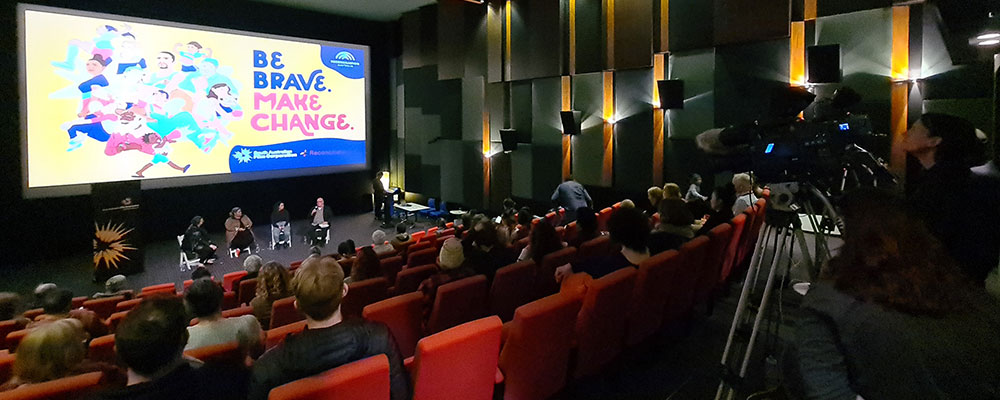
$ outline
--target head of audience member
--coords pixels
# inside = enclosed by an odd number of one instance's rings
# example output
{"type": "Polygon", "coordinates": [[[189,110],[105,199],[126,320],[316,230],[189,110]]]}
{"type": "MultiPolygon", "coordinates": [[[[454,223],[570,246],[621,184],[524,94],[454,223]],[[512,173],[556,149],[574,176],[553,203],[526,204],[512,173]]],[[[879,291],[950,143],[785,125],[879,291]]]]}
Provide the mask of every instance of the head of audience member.
{"type": "Polygon", "coordinates": [[[204,219],[200,216],[196,216],[194,217],[193,217],[190,223],[191,226],[196,228],[201,227],[204,221],[204,219]]]}
{"type": "Polygon", "coordinates": [[[689,184],[694,185],[700,186],[701,185],[703,181],[701,176],[700,175],[696,173],[692,173],[689,178],[689,184]]]}
{"type": "Polygon", "coordinates": [[[511,228],[515,227],[517,224],[517,211],[512,208],[510,209],[506,209],[501,215],[501,225],[511,228]]]}
{"type": "Polygon", "coordinates": [[[115,293],[127,290],[127,278],[123,275],[119,274],[111,277],[106,280],[105,285],[105,289],[106,293],[115,293]]]}
{"type": "Polygon", "coordinates": [[[348,240],[341,242],[338,246],[338,253],[343,257],[352,257],[356,255],[356,247],[352,240],[348,240]]]}
{"type": "Polygon", "coordinates": [[[546,221],[542,221],[534,226],[531,232],[529,241],[531,255],[536,264],[540,265],[543,258],[547,255],[563,248],[562,242],[553,226],[546,221]]]}
{"type": "Polygon", "coordinates": [[[837,289],[864,301],[878,304],[890,309],[916,315],[941,315],[966,309],[965,296],[973,291],[955,262],[919,220],[907,214],[904,202],[891,193],[874,189],[859,189],[845,195],[840,202],[845,225],[844,242],[838,255],[830,260],[821,275],[823,279],[831,281],[837,289]]]}
{"type": "Polygon", "coordinates": [[[518,212],[517,216],[517,220],[518,224],[524,227],[529,228],[531,227],[531,223],[534,217],[532,211],[527,207],[522,207],[518,212]]]}
{"type": "Polygon", "coordinates": [[[309,251],[309,255],[312,256],[318,256],[316,257],[322,256],[322,248],[319,246],[314,245],[310,247],[309,251]]]}
{"type": "Polygon", "coordinates": [[[631,200],[629,199],[625,199],[620,202],[620,207],[625,208],[635,208],[635,203],[631,200]]]}
{"type": "Polygon", "coordinates": [[[588,207],[581,207],[576,210],[577,216],[576,223],[579,234],[597,234],[598,228],[597,217],[594,210],[588,207]]]}
{"type": "Polygon", "coordinates": [[[380,230],[375,230],[372,234],[372,241],[374,245],[381,245],[385,243],[385,241],[386,235],[384,231],[380,230]]]}
{"type": "Polygon", "coordinates": [[[357,259],[351,269],[351,281],[356,282],[381,276],[380,261],[378,256],[372,247],[366,245],[361,251],[357,259]]]}
{"type": "Polygon", "coordinates": [[[174,296],[153,296],[143,301],[126,315],[119,325],[115,333],[115,346],[116,354],[129,369],[130,374],[134,374],[148,379],[160,376],[183,363],[182,353],[188,339],[187,329],[189,318],[183,302],[174,296]]]}
{"type": "Polygon", "coordinates": [[[207,278],[211,279],[212,275],[210,271],[206,268],[204,266],[200,266],[193,270],[191,274],[191,279],[195,281],[203,278],[207,278]]]}
{"type": "Polygon", "coordinates": [[[966,168],[976,165],[983,155],[983,147],[976,137],[975,128],[970,122],[962,118],[950,115],[935,113],[925,113],[911,127],[906,133],[902,146],[905,151],[915,157],[926,170],[939,163],[956,167],[966,168]]]}
{"type": "Polygon", "coordinates": [[[711,194],[709,203],[711,208],[716,211],[731,210],[736,200],[735,192],[732,184],[725,184],[727,185],[718,186],[714,188],[711,194]]]}
{"type": "Polygon", "coordinates": [[[660,216],[660,223],[670,225],[682,227],[689,227],[694,221],[694,217],[683,200],[670,198],[671,199],[664,199],[660,204],[659,210],[660,216]]]}
{"type": "Polygon", "coordinates": [[[339,322],[342,317],[339,312],[342,299],[347,293],[348,288],[344,281],[344,273],[338,262],[330,257],[308,257],[300,266],[292,280],[292,292],[296,299],[295,304],[296,308],[304,314],[310,327],[314,328],[322,325],[331,326],[339,322]]]}
{"type": "Polygon", "coordinates": [[[187,289],[184,296],[185,302],[192,316],[201,319],[207,319],[220,316],[224,294],[223,288],[217,283],[208,279],[200,279],[194,281],[187,289]]]}
{"type": "Polygon", "coordinates": [[[42,307],[45,314],[50,315],[61,315],[68,314],[71,308],[73,295],[69,290],[63,289],[47,290],[42,299],[42,307]]]}
{"type": "Polygon", "coordinates": [[[18,294],[10,292],[0,292],[0,321],[5,321],[13,319],[21,315],[22,305],[21,299],[18,294]]]}
{"type": "Polygon", "coordinates": [[[634,208],[620,208],[611,214],[607,224],[611,240],[621,244],[624,247],[630,250],[638,252],[645,252],[647,249],[647,242],[649,235],[648,221],[641,211],[634,208]]]}
{"type": "Polygon", "coordinates": [[[68,318],[55,321],[38,327],[34,329],[22,339],[17,348],[16,357],[13,368],[15,377],[19,383],[39,383],[53,380],[76,374],[77,369],[84,360],[86,355],[86,349],[84,343],[87,337],[82,324],[79,320],[68,318]]]}
{"type": "Polygon", "coordinates": [[[258,276],[258,282],[255,295],[272,301],[290,296],[290,275],[287,269],[281,264],[275,261],[269,261],[262,266],[258,276]]]}
{"type": "Polygon", "coordinates": [[[749,193],[752,189],[752,179],[748,173],[737,173],[732,177],[732,182],[736,196],[738,197],[744,194],[749,193]]]}
{"type": "Polygon", "coordinates": [[[439,218],[437,219],[435,227],[436,225],[439,229],[438,233],[442,230],[447,229],[447,220],[444,218],[439,218]]]}
{"type": "Polygon", "coordinates": [[[35,302],[36,306],[40,306],[46,293],[54,290],[58,289],[57,285],[53,283],[44,283],[37,285],[33,292],[35,302]]]}
{"type": "Polygon", "coordinates": [[[465,262],[464,251],[461,241],[455,238],[449,238],[443,243],[439,253],[437,263],[441,270],[447,271],[456,269],[462,266],[465,262]]]}
{"type": "Polygon", "coordinates": [[[498,243],[498,238],[496,226],[490,218],[478,218],[471,237],[473,246],[480,250],[488,252],[498,243]]]}
{"type": "Polygon", "coordinates": [[[679,186],[675,183],[666,183],[663,188],[663,199],[674,198],[681,198],[681,191],[679,186]]]}
{"type": "Polygon", "coordinates": [[[253,275],[258,274],[263,264],[263,259],[258,255],[254,254],[247,257],[244,261],[243,265],[244,269],[248,274],[253,275]]]}
{"type": "Polygon", "coordinates": [[[663,189],[657,186],[652,186],[647,191],[647,197],[651,206],[656,207],[663,198],[663,189]]]}
{"type": "Polygon", "coordinates": [[[405,222],[401,222],[396,225],[396,233],[399,235],[406,234],[408,230],[408,226],[405,222]]]}
{"type": "Polygon", "coordinates": [[[235,219],[239,220],[243,217],[243,213],[240,207],[235,207],[233,208],[232,208],[229,214],[229,217],[235,219]]]}
{"type": "Polygon", "coordinates": [[[508,210],[514,210],[516,207],[516,202],[512,199],[508,197],[504,199],[502,204],[505,211],[508,210]]]}
{"type": "Polygon", "coordinates": [[[462,214],[461,218],[462,222],[462,227],[465,229],[471,229],[473,217],[474,215],[471,210],[470,211],[463,214],[462,214]]]}

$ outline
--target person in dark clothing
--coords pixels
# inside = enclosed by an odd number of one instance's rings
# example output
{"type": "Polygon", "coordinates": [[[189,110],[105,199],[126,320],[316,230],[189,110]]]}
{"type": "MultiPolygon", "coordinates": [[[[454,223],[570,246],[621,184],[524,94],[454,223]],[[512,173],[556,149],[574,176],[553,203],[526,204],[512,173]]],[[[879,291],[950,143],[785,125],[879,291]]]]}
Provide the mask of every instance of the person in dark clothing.
{"type": "Polygon", "coordinates": [[[732,208],[735,201],[735,192],[731,183],[714,188],[709,199],[710,210],[706,221],[696,233],[696,235],[701,235],[706,234],[712,229],[719,225],[730,222],[734,216],[732,213],[732,208]]]}
{"type": "Polygon", "coordinates": [[[296,308],[306,316],[306,327],[303,332],[288,336],[283,343],[265,353],[255,363],[252,369],[249,400],[265,400],[272,389],[289,382],[317,374],[342,365],[378,354],[384,354],[389,358],[390,391],[392,400],[409,399],[411,394],[409,379],[397,346],[387,327],[383,324],[358,320],[344,321],[340,309],[342,299],[347,293],[348,287],[344,282],[344,273],[337,261],[330,257],[311,257],[304,260],[292,280],[292,292],[296,299],[296,308]]]}
{"type": "Polygon", "coordinates": [[[587,190],[579,183],[574,180],[571,175],[556,188],[551,197],[551,201],[557,205],[565,208],[566,212],[564,222],[568,223],[575,220],[577,214],[576,210],[581,207],[588,207],[592,206],[593,202],[587,190]]]}
{"type": "Polygon", "coordinates": [[[437,288],[447,283],[468,277],[476,275],[476,271],[467,263],[461,242],[457,239],[452,238],[445,241],[442,246],[437,261],[437,263],[440,271],[422,281],[418,288],[423,295],[423,301],[424,305],[423,310],[424,318],[429,317],[433,307],[437,288]]]}
{"type": "Polygon", "coordinates": [[[660,202],[660,222],[650,236],[648,242],[650,254],[657,254],[661,252],[673,249],[677,249],[686,242],[695,236],[692,226],[694,220],[684,201],[676,198],[666,198],[660,202]]]}
{"type": "MultiPolygon", "coordinates": [[[[958,267],[924,226],[907,214],[904,205],[890,194],[872,189],[863,189],[844,197],[841,208],[845,223],[844,244],[806,294],[795,330],[795,363],[801,376],[801,398],[820,399],[973,399],[1000,398],[1000,306],[981,288],[977,288],[960,273],[958,267]]],[[[791,383],[798,383],[797,379],[785,379],[791,383]]]]}
{"type": "Polygon", "coordinates": [[[601,236],[601,233],[598,228],[597,217],[593,210],[588,207],[581,207],[578,211],[576,223],[577,223],[577,233],[575,237],[568,241],[568,245],[574,247],[579,248],[583,243],[601,236]]]}
{"type": "Polygon", "coordinates": [[[310,213],[310,221],[311,231],[309,235],[310,245],[317,245],[321,247],[325,245],[330,227],[329,222],[333,215],[331,209],[325,206],[325,200],[321,197],[316,199],[316,205],[310,213]]]}
{"type": "Polygon", "coordinates": [[[214,263],[217,257],[215,253],[218,246],[209,240],[207,231],[203,228],[204,220],[201,216],[195,216],[186,231],[182,243],[182,249],[185,251],[195,253],[202,262],[208,264],[214,263]]]}
{"type": "Polygon", "coordinates": [[[970,168],[977,160],[981,145],[975,135],[975,130],[971,123],[963,119],[948,115],[928,113],[923,115],[907,132],[901,147],[918,160],[924,171],[907,184],[907,202],[914,215],[924,221],[933,235],[942,242],[947,253],[956,260],[963,271],[976,282],[983,283],[988,273],[1000,262],[1000,182],[971,172],[970,168]]]}
{"type": "Polygon", "coordinates": [[[480,218],[471,231],[462,240],[465,262],[478,273],[485,275],[491,282],[496,270],[516,261],[516,256],[511,249],[500,245],[495,224],[487,218],[480,218]]]}
{"type": "Polygon", "coordinates": [[[542,221],[532,229],[529,244],[522,251],[517,260],[522,261],[530,259],[534,261],[537,265],[541,265],[543,258],[547,255],[565,248],[566,244],[561,241],[554,227],[546,221],[542,221]]]}
{"type": "Polygon", "coordinates": [[[530,209],[526,207],[522,207],[516,214],[517,225],[514,231],[512,242],[515,242],[529,236],[532,225],[533,215],[530,209]]]}
{"type": "Polygon", "coordinates": [[[622,245],[622,250],[614,255],[593,257],[557,268],[555,272],[555,281],[560,282],[572,273],[586,272],[593,278],[598,279],[621,268],[636,267],[651,256],[647,246],[649,236],[648,221],[641,210],[634,208],[620,208],[613,212],[608,221],[608,227],[611,240],[622,245]]]}
{"type": "Polygon", "coordinates": [[[271,240],[274,245],[283,245],[290,248],[291,242],[291,220],[288,212],[285,206],[284,202],[279,201],[274,204],[271,216],[271,240]]]}
{"type": "Polygon", "coordinates": [[[182,357],[182,352],[188,339],[187,326],[190,319],[181,300],[172,296],[155,296],[144,301],[129,313],[117,328],[115,339],[116,353],[128,368],[128,386],[123,389],[100,393],[97,398],[103,400],[128,399],[132,400],[203,399],[228,400],[246,399],[248,370],[231,365],[220,365],[195,363],[182,357]]]}
{"type": "Polygon", "coordinates": [[[384,221],[388,221],[388,217],[385,213],[385,188],[382,183],[381,180],[383,176],[383,172],[379,171],[376,175],[372,182],[373,196],[373,209],[376,219],[384,221]]]}

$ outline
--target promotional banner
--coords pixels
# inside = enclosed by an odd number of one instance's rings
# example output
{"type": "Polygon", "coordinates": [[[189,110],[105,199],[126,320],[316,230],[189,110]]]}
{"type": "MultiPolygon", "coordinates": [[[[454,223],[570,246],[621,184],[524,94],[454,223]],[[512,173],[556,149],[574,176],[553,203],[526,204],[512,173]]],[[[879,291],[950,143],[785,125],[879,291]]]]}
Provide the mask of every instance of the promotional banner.
{"type": "Polygon", "coordinates": [[[143,21],[29,6],[23,10],[23,62],[27,187],[32,188],[88,183],[333,166],[366,166],[366,114],[367,46],[288,40],[153,21],[143,21]]]}

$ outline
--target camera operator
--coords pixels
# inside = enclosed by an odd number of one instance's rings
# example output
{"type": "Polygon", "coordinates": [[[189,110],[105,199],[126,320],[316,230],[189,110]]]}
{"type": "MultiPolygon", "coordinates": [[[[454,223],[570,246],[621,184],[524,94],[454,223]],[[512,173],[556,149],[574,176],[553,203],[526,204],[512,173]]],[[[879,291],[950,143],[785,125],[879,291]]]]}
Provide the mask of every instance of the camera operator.
{"type": "Polygon", "coordinates": [[[982,145],[976,138],[975,129],[968,121],[954,116],[932,113],[923,115],[907,132],[902,144],[903,149],[918,160],[922,168],[921,173],[909,182],[906,188],[908,206],[915,216],[923,220],[933,235],[942,242],[947,253],[956,260],[968,277],[981,286],[989,271],[996,267],[1000,258],[1000,185],[997,180],[971,173],[970,167],[978,163],[982,145]]]}
{"type": "Polygon", "coordinates": [[[787,379],[789,391],[808,399],[901,399],[934,398],[979,399],[1000,398],[1000,306],[962,276],[953,260],[941,249],[941,245],[920,222],[908,216],[900,201],[887,192],[871,189],[860,189],[845,196],[841,203],[845,221],[844,244],[838,256],[830,260],[819,281],[813,284],[803,301],[802,314],[796,324],[794,365],[803,379],[787,379]]]}

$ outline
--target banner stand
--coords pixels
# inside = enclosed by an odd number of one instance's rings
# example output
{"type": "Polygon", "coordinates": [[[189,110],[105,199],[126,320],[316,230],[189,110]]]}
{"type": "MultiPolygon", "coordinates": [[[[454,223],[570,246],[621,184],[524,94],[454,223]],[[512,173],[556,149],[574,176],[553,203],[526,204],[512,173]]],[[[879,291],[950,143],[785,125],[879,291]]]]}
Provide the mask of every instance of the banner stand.
{"type": "Polygon", "coordinates": [[[93,253],[94,279],[99,283],[114,275],[121,274],[127,275],[142,272],[144,268],[144,255],[140,223],[140,210],[141,190],[139,181],[126,181],[124,182],[100,183],[91,185],[91,196],[94,212],[93,253]]]}

